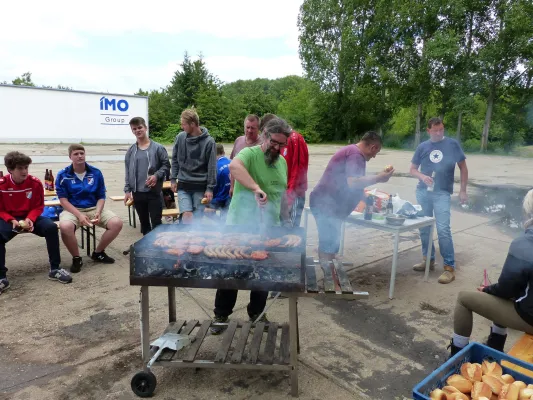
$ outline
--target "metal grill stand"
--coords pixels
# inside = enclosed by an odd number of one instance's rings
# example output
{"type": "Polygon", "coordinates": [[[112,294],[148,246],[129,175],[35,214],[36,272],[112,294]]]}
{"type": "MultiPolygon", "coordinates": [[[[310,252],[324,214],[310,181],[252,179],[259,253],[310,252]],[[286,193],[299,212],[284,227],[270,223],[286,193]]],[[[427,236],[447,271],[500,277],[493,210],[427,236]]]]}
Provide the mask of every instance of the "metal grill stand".
{"type": "MultiPolygon", "coordinates": [[[[289,299],[289,323],[270,322],[263,352],[260,351],[265,325],[259,321],[255,326],[251,323],[234,320],[222,325],[227,325],[226,331],[220,337],[220,343],[214,359],[197,359],[198,353],[211,326],[221,325],[205,319],[201,324],[198,320],[177,320],[176,309],[176,295],[174,286],[168,286],[168,304],[169,324],[164,332],[190,336],[190,344],[179,351],[165,349],[151,365],[166,367],[191,368],[204,368],[290,371],[291,395],[298,398],[298,365],[299,343],[298,314],[298,297],[310,297],[325,296],[339,298],[355,299],[368,297],[368,293],[354,291],[348,279],[342,263],[335,261],[329,264],[316,265],[311,258],[307,258],[305,268],[305,290],[301,292],[282,292],[289,299]],[[323,282],[316,280],[316,267],[321,268],[324,275],[323,282]],[[278,330],[282,330],[279,345],[277,343],[278,330]]],[[[155,390],[156,380],[149,363],[157,349],[150,349],[149,326],[149,286],[143,285],[140,290],[140,313],[143,371],[136,374],[131,381],[132,390],[140,397],[150,397],[155,390]]]]}

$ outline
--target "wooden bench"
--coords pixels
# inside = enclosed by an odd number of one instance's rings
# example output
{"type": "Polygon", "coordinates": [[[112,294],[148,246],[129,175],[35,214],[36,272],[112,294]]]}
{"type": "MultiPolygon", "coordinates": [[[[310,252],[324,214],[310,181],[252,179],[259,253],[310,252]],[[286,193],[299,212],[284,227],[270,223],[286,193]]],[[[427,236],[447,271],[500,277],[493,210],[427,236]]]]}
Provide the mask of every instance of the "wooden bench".
{"type": "Polygon", "coordinates": [[[45,200],[44,203],[45,206],[54,206],[54,207],[62,205],[60,204],[60,200],[45,200]]]}
{"type": "MultiPolygon", "coordinates": [[[[520,339],[516,342],[508,353],[508,355],[512,356],[528,363],[533,364],[533,335],[526,334],[524,333],[520,339]]],[[[533,371],[531,371],[515,365],[504,360],[501,364],[527,376],[533,377],[533,371]]]]}
{"type": "MultiPolygon", "coordinates": [[[[81,242],[78,246],[85,250],[85,246],[87,246],[86,250],[87,252],[87,256],[91,257],[91,237],[92,239],[92,249],[94,250],[96,247],[95,224],[91,227],[85,226],[80,226],[81,238],[81,242]]],[[[58,230],[60,230],[59,221],[53,221],[56,225],[58,230]]],[[[25,231],[18,233],[21,234],[26,233],[25,231]]]]}
{"type": "Polygon", "coordinates": [[[179,216],[179,210],[176,208],[172,208],[174,209],[164,209],[162,213],[162,216],[165,217],[172,217],[173,221],[175,221],[179,216]]]}

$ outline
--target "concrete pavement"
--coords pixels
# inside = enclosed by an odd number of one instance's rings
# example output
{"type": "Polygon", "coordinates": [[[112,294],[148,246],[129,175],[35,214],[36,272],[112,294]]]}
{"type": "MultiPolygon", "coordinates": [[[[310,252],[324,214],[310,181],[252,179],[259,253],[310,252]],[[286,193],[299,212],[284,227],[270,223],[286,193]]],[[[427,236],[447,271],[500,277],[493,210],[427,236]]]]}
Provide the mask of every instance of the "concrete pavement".
{"type": "MultiPolygon", "coordinates": [[[[442,269],[442,260],[438,257],[439,266],[430,275],[430,282],[423,282],[423,275],[412,271],[411,266],[421,258],[418,234],[414,232],[402,235],[394,301],[387,299],[393,243],[389,234],[348,226],[344,259],[355,264],[348,274],[355,288],[370,292],[370,299],[354,301],[323,301],[308,298],[300,300],[299,312],[302,350],[300,357],[300,399],[355,399],[408,399],[413,386],[445,360],[447,344],[450,338],[455,297],[460,290],[476,290],[486,268],[492,281],[496,281],[515,231],[499,225],[497,216],[468,213],[456,206],[451,212],[458,267],[457,280],[449,285],[439,285],[436,280],[442,269]]],[[[47,260],[44,240],[30,235],[16,238],[7,245],[7,262],[12,289],[0,296],[0,314],[3,332],[0,336],[0,398],[25,399],[134,399],[128,381],[141,367],[138,304],[139,289],[128,284],[129,261],[121,252],[141,237],[140,231],[127,226],[127,209],[120,203],[108,202],[108,206],[126,221],[123,232],[108,251],[118,262],[109,266],[96,264],[84,257],[85,266],[69,286],[46,280],[47,260]]],[[[158,381],[156,399],[223,399],[289,399],[289,378],[283,373],[266,373],[238,371],[178,370],[155,368],[158,381]]],[[[492,183],[527,186],[529,159],[505,157],[473,156],[468,158],[472,180],[479,184],[492,183]]],[[[151,337],[156,338],[166,326],[166,288],[151,288],[151,337]]],[[[370,173],[376,171],[392,163],[401,175],[408,173],[411,152],[385,150],[367,165],[370,173]]],[[[100,162],[94,164],[104,172],[109,194],[119,194],[123,191],[123,162],[100,162]]],[[[337,146],[310,146],[311,161],[309,179],[312,188],[337,146]]],[[[378,188],[414,202],[416,180],[400,175],[378,188]]],[[[191,299],[177,291],[178,313],[181,318],[202,319],[206,316],[191,299]]],[[[65,154],[67,145],[38,146],[30,144],[22,150],[30,154],[65,154]]],[[[282,322],[288,320],[287,300],[279,300],[269,311],[269,319],[282,322]]],[[[472,340],[483,341],[488,333],[490,323],[476,316],[472,340]]],[[[194,289],[192,293],[207,310],[213,309],[214,291],[194,289]]],[[[125,149],[109,146],[87,146],[87,154],[115,154],[125,149]]],[[[308,235],[308,255],[316,255],[316,230],[311,217],[308,235]]],[[[247,293],[240,293],[234,317],[244,319],[246,315],[247,293]]],[[[29,171],[42,179],[45,167],[57,171],[65,165],[35,165],[29,171]]],[[[70,257],[62,245],[62,256],[66,267],[70,264],[70,257]]],[[[518,335],[511,331],[508,347],[518,335]]],[[[0,153],[5,154],[5,145],[0,145],[0,153]]],[[[477,189],[472,187],[470,191],[473,196],[477,189]]]]}

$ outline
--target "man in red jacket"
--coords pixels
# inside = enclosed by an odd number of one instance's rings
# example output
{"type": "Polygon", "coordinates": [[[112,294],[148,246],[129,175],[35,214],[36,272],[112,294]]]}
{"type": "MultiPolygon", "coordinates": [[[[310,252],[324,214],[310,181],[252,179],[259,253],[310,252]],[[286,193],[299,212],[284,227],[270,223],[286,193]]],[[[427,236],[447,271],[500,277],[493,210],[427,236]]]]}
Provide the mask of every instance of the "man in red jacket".
{"type": "MultiPolygon", "coordinates": [[[[292,130],[287,142],[287,146],[281,150],[281,154],[285,159],[287,164],[288,176],[287,190],[285,196],[290,211],[289,220],[284,223],[294,227],[300,226],[301,218],[305,203],[305,196],[308,186],[307,178],[309,158],[307,145],[302,135],[296,131],[292,130]]],[[[272,119],[276,117],[274,114],[265,114],[261,119],[260,130],[272,119]]]]}
{"type": "Polygon", "coordinates": [[[9,174],[0,179],[0,294],[11,286],[5,276],[8,270],[5,265],[6,251],[4,245],[20,232],[27,231],[46,239],[50,265],[49,279],[58,281],[62,283],[69,283],[73,280],[65,270],[60,268],[60,255],[58,229],[56,225],[51,219],[41,216],[44,209],[44,191],[43,186],[39,179],[28,174],[28,168],[32,161],[31,158],[19,152],[14,151],[5,155],[4,160],[9,174]]]}

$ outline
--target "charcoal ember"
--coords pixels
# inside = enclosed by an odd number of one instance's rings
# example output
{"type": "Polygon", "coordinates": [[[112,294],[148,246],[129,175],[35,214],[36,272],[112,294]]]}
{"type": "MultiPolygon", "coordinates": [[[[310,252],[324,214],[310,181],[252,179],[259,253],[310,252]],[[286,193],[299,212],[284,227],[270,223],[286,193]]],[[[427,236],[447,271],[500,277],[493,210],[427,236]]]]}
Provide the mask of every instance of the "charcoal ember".
{"type": "Polygon", "coordinates": [[[237,279],[248,279],[250,275],[250,271],[244,270],[236,270],[233,275],[234,278],[237,279]]]}

